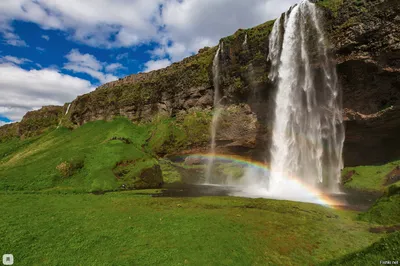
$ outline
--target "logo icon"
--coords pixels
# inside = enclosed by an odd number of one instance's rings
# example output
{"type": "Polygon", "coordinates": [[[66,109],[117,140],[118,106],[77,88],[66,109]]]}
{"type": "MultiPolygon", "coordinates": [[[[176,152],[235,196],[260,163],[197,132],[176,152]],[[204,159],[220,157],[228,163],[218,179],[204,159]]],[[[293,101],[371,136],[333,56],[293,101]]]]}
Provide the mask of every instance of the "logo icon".
{"type": "Polygon", "coordinates": [[[3,257],[3,265],[13,265],[14,263],[14,258],[12,254],[4,254],[3,257]]]}

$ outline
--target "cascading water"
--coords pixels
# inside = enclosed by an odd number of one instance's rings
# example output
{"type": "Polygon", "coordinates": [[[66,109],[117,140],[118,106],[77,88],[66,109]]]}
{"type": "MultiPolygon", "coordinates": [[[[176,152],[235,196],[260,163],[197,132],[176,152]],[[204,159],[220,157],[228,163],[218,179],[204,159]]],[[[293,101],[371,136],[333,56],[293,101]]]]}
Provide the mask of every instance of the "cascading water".
{"type": "Polygon", "coordinates": [[[71,103],[70,103],[67,108],[65,115],[67,115],[69,112],[71,105],[71,103]]]}
{"type": "Polygon", "coordinates": [[[246,32],[244,41],[242,45],[244,49],[247,49],[248,36],[246,32]]]}
{"type": "Polygon", "coordinates": [[[270,74],[270,78],[277,86],[275,117],[272,136],[270,190],[280,189],[284,179],[293,176],[297,178],[311,186],[329,188],[330,191],[337,191],[340,174],[342,167],[342,152],[344,137],[344,133],[340,100],[340,92],[338,87],[335,66],[330,62],[325,44],[325,39],[320,24],[317,11],[315,5],[307,0],[303,1],[276,21],[270,36],[270,51],[269,56],[272,66],[270,74]]]}
{"type": "MultiPolygon", "coordinates": [[[[67,115],[69,112],[70,106],[71,108],[71,102],[68,106],[66,111],[64,115],[67,115]]],[[[61,126],[62,120],[60,120],[58,125],[57,128],[57,129],[61,126]]]]}
{"type": "Polygon", "coordinates": [[[207,163],[206,178],[205,183],[211,183],[213,168],[214,168],[215,158],[216,138],[217,131],[219,119],[221,114],[220,101],[221,96],[219,89],[219,60],[220,51],[223,44],[219,46],[214,58],[212,70],[213,72],[214,97],[213,105],[214,107],[214,111],[211,126],[211,147],[210,152],[212,156],[210,158],[207,163]]]}

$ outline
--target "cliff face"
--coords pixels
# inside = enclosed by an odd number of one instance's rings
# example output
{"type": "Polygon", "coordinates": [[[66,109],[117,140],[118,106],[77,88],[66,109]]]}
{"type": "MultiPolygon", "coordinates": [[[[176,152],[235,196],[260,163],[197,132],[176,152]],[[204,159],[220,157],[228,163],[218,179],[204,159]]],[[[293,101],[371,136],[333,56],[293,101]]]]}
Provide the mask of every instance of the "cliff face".
{"type": "MultiPolygon", "coordinates": [[[[396,0],[320,0],[316,2],[323,12],[326,36],[331,48],[332,57],[336,60],[339,80],[343,89],[343,103],[346,128],[346,139],[344,153],[346,165],[354,165],[380,163],[400,156],[400,143],[397,139],[400,133],[400,2],[396,0]]],[[[72,104],[68,115],[61,119],[62,124],[72,128],[93,120],[108,120],[118,115],[126,116],[133,121],[149,121],[155,116],[176,117],[194,110],[211,110],[213,102],[213,86],[212,63],[217,47],[201,49],[198,54],[188,58],[165,69],[142,74],[132,75],[100,87],[96,91],[78,97],[72,104]]],[[[267,58],[268,54],[269,35],[274,21],[270,21],[251,29],[238,30],[234,35],[221,39],[220,70],[220,86],[223,96],[222,102],[226,107],[227,114],[217,136],[219,149],[231,152],[250,152],[255,156],[264,150],[269,141],[273,116],[275,91],[268,77],[270,66],[267,58]],[[236,128],[241,128],[245,134],[241,134],[236,128]]],[[[31,131],[24,126],[28,117],[23,119],[18,131],[20,136],[31,131]]],[[[8,125],[7,132],[15,130],[8,125]]],[[[6,129],[1,128],[0,135],[4,133],[6,129]]]]}
{"type": "Polygon", "coordinates": [[[345,109],[346,133],[346,140],[344,148],[344,157],[347,165],[373,164],[383,162],[400,156],[400,143],[398,139],[400,135],[400,17],[400,2],[396,0],[352,1],[348,0],[335,12],[326,12],[327,22],[326,26],[337,62],[337,69],[340,82],[343,89],[343,105],[345,109]]]}

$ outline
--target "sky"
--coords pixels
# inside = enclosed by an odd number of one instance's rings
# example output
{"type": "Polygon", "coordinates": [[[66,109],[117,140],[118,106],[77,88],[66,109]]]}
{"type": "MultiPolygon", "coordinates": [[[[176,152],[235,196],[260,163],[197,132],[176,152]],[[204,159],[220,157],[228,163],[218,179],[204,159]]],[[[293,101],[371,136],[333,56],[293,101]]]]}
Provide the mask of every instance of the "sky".
{"type": "Polygon", "coordinates": [[[196,53],[200,48],[217,45],[220,38],[233,34],[238,28],[249,28],[275,18],[299,0],[117,0],[0,0],[0,125],[20,120],[27,111],[34,110],[46,105],[62,105],[73,100],[79,95],[90,92],[100,85],[134,73],[146,72],[166,67],[172,63],[196,53]]]}

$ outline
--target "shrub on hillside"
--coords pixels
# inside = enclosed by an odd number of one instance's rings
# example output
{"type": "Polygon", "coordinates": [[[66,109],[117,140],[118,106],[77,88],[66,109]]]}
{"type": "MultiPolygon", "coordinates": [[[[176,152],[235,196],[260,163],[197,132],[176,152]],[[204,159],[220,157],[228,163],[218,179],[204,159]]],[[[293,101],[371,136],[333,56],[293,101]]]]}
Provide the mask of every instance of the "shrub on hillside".
{"type": "Polygon", "coordinates": [[[82,160],[72,160],[70,161],[65,161],[59,164],[56,168],[58,170],[62,177],[66,178],[71,176],[84,167],[84,161],[82,160]]]}

